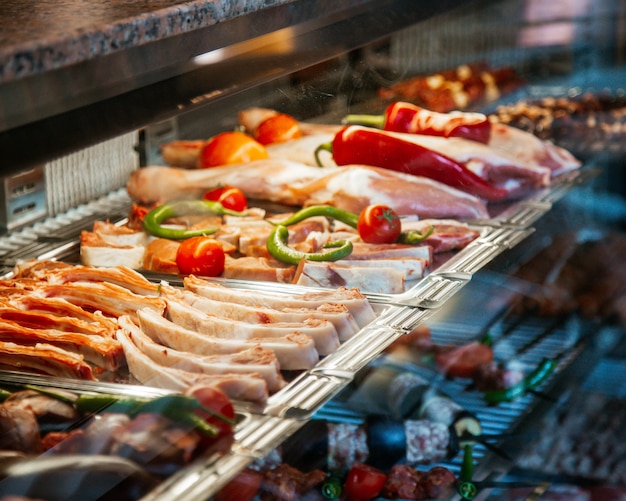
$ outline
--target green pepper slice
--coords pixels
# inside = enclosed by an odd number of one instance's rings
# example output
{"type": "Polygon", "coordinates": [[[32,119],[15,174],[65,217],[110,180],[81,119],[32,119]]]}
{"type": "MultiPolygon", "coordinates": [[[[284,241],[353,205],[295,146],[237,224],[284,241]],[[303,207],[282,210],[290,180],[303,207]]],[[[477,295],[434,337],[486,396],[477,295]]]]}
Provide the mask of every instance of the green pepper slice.
{"type": "Polygon", "coordinates": [[[352,242],[345,240],[339,240],[327,243],[323,248],[331,249],[325,252],[307,253],[289,247],[288,242],[288,228],[280,224],[273,229],[268,238],[267,243],[267,248],[270,254],[279,261],[289,264],[298,265],[302,259],[319,262],[326,261],[336,261],[350,255],[353,248],[352,242]]]}
{"type": "Polygon", "coordinates": [[[147,232],[158,237],[176,240],[187,239],[196,236],[200,236],[209,235],[217,232],[220,227],[210,227],[193,230],[187,230],[163,227],[161,223],[166,220],[173,217],[188,215],[208,214],[213,215],[230,215],[242,217],[246,215],[245,213],[224,208],[221,203],[213,201],[201,200],[185,200],[161,205],[148,213],[144,219],[144,227],[147,232]]]}
{"type": "Polygon", "coordinates": [[[525,394],[528,390],[533,389],[546,379],[552,373],[556,367],[556,360],[545,358],[541,362],[534,370],[520,381],[511,387],[499,390],[488,391],[484,393],[484,398],[488,403],[493,404],[510,401],[520,397],[525,394]]]}
{"type": "Polygon", "coordinates": [[[316,205],[304,208],[298,211],[288,218],[277,223],[271,223],[285,226],[289,226],[311,217],[322,216],[338,220],[356,229],[359,215],[330,205],[316,205]]]}

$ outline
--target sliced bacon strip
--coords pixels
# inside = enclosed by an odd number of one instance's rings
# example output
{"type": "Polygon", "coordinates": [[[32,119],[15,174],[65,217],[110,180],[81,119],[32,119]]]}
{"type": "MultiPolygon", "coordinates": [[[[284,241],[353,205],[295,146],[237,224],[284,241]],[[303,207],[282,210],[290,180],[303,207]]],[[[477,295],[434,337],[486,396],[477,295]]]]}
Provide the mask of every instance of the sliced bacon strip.
{"type": "Polygon", "coordinates": [[[210,315],[256,324],[293,323],[302,323],[309,319],[323,320],[331,322],[334,326],[341,342],[347,340],[359,330],[359,326],[345,306],[337,303],[333,304],[329,303],[313,309],[299,309],[289,308],[279,309],[264,307],[254,307],[246,305],[222,301],[201,296],[186,290],[177,289],[162,285],[162,292],[166,297],[170,295],[179,299],[188,305],[210,315]]]}
{"type": "Polygon", "coordinates": [[[327,320],[307,319],[303,322],[297,323],[272,323],[256,324],[230,319],[221,318],[192,307],[172,296],[166,296],[167,310],[167,318],[176,324],[204,335],[221,338],[240,339],[283,337],[289,334],[300,334],[309,336],[314,340],[315,346],[319,354],[324,355],[331,353],[339,347],[339,340],[337,332],[333,324],[327,320]]]}
{"type": "Polygon", "coordinates": [[[203,355],[232,354],[252,347],[259,346],[269,349],[274,352],[279,362],[281,369],[288,370],[312,369],[319,360],[319,356],[311,337],[300,334],[290,334],[283,337],[240,339],[217,338],[201,334],[177,325],[150,309],[144,309],[137,312],[142,331],[156,342],[180,351],[192,352],[203,355]]]}
{"type": "Polygon", "coordinates": [[[254,307],[260,306],[278,309],[287,308],[303,308],[314,309],[329,303],[339,303],[345,305],[359,326],[363,327],[373,321],[376,317],[375,312],[365,296],[359,290],[342,288],[326,291],[313,291],[305,293],[286,296],[281,294],[247,289],[232,289],[191,275],[184,278],[184,284],[185,288],[205,297],[254,307]]]}
{"type": "Polygon", "coordinates": [[[117,337],[123,347],[131,375],[143,384],[180,391],[184,391],[193,385],[200,384],[216,387],[225,393],[232,399],[243,400],[253,402],[264,402],[267,397],[267,388],[265,380],[257,375],[231,374],[223,374],[211,375],[194,373],[157,364],[140,350],[136,346],[132,341],[132,334],[137,328],[130,319],[126,320],[120,319],[120,323],[123,327],[117,331],[117,337]]]}
{"type": "Polygon", "coordinates": [[[253,347],[231,354],[204,356],[189,352],[183,352],[157,343],[139,329],[130,329],[129,334],[132,341],[139,350],[159,365],[165,366],[200,374],[258,374],[266,380],[268,391],[274,392],[283,387],[286,383],[280,371],[280,367],[277,359],[273,352],[265,348],[258,346],[253,347]]]}
{"type": "Polygon", "coordinates": [[[86,363],[81,355],[69,352],[49,344],[41,343],[31,346],[25,346],[9,342],[0,342],[0,367],[21,371],[33,372],[52,376],[96,381],[95,377],[90,366],[86,363]]]}

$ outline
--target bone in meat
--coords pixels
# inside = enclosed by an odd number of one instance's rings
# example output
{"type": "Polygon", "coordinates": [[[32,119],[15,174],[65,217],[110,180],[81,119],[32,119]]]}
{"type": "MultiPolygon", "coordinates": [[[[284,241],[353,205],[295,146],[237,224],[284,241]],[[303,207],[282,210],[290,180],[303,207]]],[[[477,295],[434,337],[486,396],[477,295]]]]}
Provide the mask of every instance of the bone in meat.
{"type": "Polygon", "coordinates": [[[308,318],[330,321],[334,326],[341,342],[347,340],[359,330],[359,326],[345,306],[338,303],[328,303],[313,309],[307,309],[285,308],[279,309],[241,304],[218,300],[214,298],[204,297],[186,290],[176,289],[162,285],[162,293],[166,295],[172,294],[191,306],[209,314],[251,323],[266,324],[281,322],[303,322],[308,318]]]}
{"type": "Polygon", "coordinates": [[[282,337],[288,334],[293,334],[297,333],[310,336],[314,340],[316,349],[320,355],[327,355],[339,347],[339,340],[337,332],[332,323],[324,320],[308,319],[301,323],[288,323],[254,324],[230,319],[226,319],[205,313],[170,296],[165,298],[167,305],[167,316],[172,322],[199,333],[215,337],[225,337],[233,339],[247,339],[263,337],[282,337]]]}
{"type": "Polygon", "coordinates": [[[292,370],[311,369],[319,360],[319,355],[311,337],[300,334],[290,334],[280,338],[255,338],[244,340],[210,337],[179,326],[150,310],[146,309],[136,312],[143,332],[157,342],[181,351],[185,351],[202,355],[209,355],[233,353],[256,346],[261,346],[274,352],[279,362],[281,369],[292,370]]]}
{"type": "Polygon", "coordinates": [[[425,241],[426,244],[431,247],[434,253],[441,253],[461,249],[465,247],[481,235],[477,230],[471,228],[465,223],[454,220],[440,220],[424,219],[422,220],[410,221],[402,220],[402,227],[403,231],[417,230],[422,233],[427,232],[432,225],[433,231],[425,241]]]}
{"type": "Polygon", "coordinates": [[[127,186],[128,195],[135,200],[145,204],[166,202],[175,199],[187,199],[200,198],[206,190],[219,184],[238,187],[250,198],[262,199],[294,206],[328,204],[357,213],[367,206],[373,204],[383,204],[389,206],[402,215],[417,215],[422,218],[456,218],[460,219],[487,218],[488,214],[485,204],[478,198],[432,180],[380,168],[354,165],[350,166],[320,168],[280,159],[268,159],[237,165],[198,170],[190,170],[165,167],[147,167],[131,172],[127,186]]]}
{"type": "Polygon", "coordinates": [[[373,321],[376,317],[374,310],[365,296],[356,289],[348,289],[342,288],[334,290],[285,295],[266,291],[259,291],[244,289],[233,289],[190,275],[184,278],[184,287],[202,296],[230,302],[252,306],[261,306],[279,309],[284,308],[305,308],[314,309],[328,303],[340,303],[346,306],[359,326],[363,327],[373,321]]]}
{"type": "Polygon", "coordinates": [[[183,391],[194,385],[201,384],[218,388],[233,399],[257,402],[263,402],[267,397],[267,387],[264,379],[257,375],[229,374],[212,375],[193,373],[178,369],[159,365],[139,350],[132,342],[131,333],[136,327],[130,320],[124,323],[124,327],[118,330],[117,337],[123,347],[131,375],[143,384],[179,391],[183,391]]]}
{"type": "Polygon", "coordinates": [[[275,392],[286,384],[282,376],[277,358],[270,350],[257,346],[246,349],[230,354],[203,356],[188,352],[179,351],[157,343],[139,329],[129,329],[129,335],[136,346],[157,364],[190,372],[204,374],[249,374],[256,373],[265,379],[269,392],[275,392]]]}
{"type": "Polygon", "coordinates": [[[51,345],[40,343],[33,346],[25,346],[9,342],[0,342],[0,367],[8,368],[14,370],[32,372],[53,376],[96,381],[91,368],[87,363],[86,364],[82,355],[72,353],[51,345]]]}

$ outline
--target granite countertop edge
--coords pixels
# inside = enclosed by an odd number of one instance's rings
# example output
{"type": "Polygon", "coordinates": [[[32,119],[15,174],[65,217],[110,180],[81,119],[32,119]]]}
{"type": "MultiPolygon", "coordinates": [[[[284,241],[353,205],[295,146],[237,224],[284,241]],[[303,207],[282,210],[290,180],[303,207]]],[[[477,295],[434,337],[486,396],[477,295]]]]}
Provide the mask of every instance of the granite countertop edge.
{"type": "Polygon", "coordinates": [[[172,5],[152,11],[125,17],[123,12],[112,22],[102,22],[97,19],[83,26],[76,27],[68,26],[68,30],[62,32],[51,30],[36,38],[0,43],[0,83],[5,83],[83,62],[102,56],[140,46],[206,27],[271,7],[296,1],[291,0],[199,0],[190,2],[180,2],[172,1],[172,5]]]}

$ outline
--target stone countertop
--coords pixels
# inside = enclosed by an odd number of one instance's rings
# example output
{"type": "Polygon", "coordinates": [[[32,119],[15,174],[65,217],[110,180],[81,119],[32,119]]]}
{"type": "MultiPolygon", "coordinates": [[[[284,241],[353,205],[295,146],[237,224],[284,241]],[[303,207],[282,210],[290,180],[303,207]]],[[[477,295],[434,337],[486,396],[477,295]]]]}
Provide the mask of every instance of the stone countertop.
{"type": "Polygon", "coordinates": [[[83,62],[94,58],[209,26],[267,8],[296,1],[292,0],[201,0],[185,2],[172,0],[4,0],[0,9],[0,83],[5,83],[83,62]]]}

